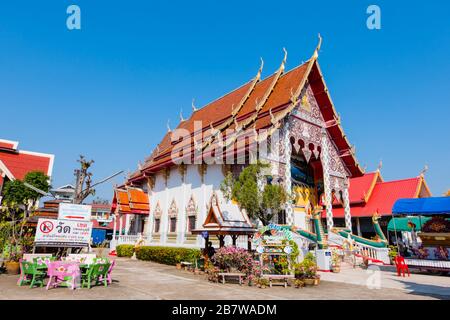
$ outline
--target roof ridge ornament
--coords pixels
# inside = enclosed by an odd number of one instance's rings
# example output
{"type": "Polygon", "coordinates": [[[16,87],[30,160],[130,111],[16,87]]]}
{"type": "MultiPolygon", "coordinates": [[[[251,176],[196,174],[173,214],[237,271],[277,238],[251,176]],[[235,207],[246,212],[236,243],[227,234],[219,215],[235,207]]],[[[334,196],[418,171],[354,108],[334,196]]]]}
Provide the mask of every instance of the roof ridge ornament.
{"type": "Polygon", "coordinates": [[[194,104],[195,98],[193,98],[191,103],[192,111],[194,112],[198,110],[194,104]]]}
{"type": "Polygon", "coordinates": [[[287,60],[287,55],[288,53],[286,49],[284,48],[286,47],[283,47],[284,55],[284,57],[280,66],[280,69],[278,69],[282,72],[283,72],[285,68],[285,64],[287,60]]]}
{"type": "Polygon", "coordinates": [[[322,38],[319,32],[318,35],[319,41],[317,46],[313,54],[313,59],[317,59],[318,57],[322,42],[322,38]]]}
{"type": "Polygon", "coordinates": [[[169,124],[170,123],[170,119],[168,119],[167,122],[167,128],[168,132],[171,132],[172,131],[169,124]]]}
{"type": "Polygon", "coordinates": [[[261,61],[260,67],[255,78],[258,79],[261,77],[262,72],[264,64],[264,61],[262,57],[260,57],[260,61],[261,61]]]}
{"type": "Polygon", "coordinates": [[[425,164],[423,169],[421,171],[419,175],[419,177],[424,177],[425,173],[427,172],[429,168],[427,164],[425,164]]]}
{"type": "Polygon", "coordinates": [[[180,115],[180,122],[186,121],[185,120],[183,117],[182,109],[181,107],[180,113],[179,117],[180,115]]]}
{"type": "Polygon", "coordinates": [[[381,169],[383,164],[382,161],[382,160],[381,158],[377,167],[377,170],[379,173],[381,169]]]}

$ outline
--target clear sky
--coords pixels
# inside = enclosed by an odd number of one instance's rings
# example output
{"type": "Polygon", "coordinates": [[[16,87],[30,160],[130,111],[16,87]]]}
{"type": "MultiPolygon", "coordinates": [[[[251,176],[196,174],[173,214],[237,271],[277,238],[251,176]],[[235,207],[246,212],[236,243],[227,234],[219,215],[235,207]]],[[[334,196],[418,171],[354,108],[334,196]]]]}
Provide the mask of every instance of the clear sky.
{"type": "MultiPolygon", "coordinates": [[[[274,72],[282,60],[284,46],[288,51],[287,69],[291,69],[310,57],[317,43],[317,33],[321,33],[323,40],[319,61],[345,131],[351,143],[356,145],[356,153],[360,163],[370,171],[375,169],[380,159],[384,162],[382,172],[386,180],[417,176],[426,163],[429,167],[426,177],[434,195],[441,195],[450,185],[449,121],[450,117],[450,1],[443,1],[255,1],[158,1],[49,0],[45,1],[2,1],[0,5],[0,138],[20,141],[19,148],[55,154],[53,186],[74,182],[73,173],[79,153],[95,160],[94,181],[119,170],[132,171],[137,167],[137,162],[147,156],[165,133],[167,119],[171,119],[172,128],[178,123],[180,108],[188,118],[192,98],[196,99],[196,106],[202,106],[247,81],[255,75],[262,56],[265,62],[264,77],[274,72]],[[366,9],[371,3],[381,7],[381,30],[368,30],[366,9]],[[75,4],[81,8],[81,30],[67,30],[67,6],[75,4]]],[[[120,177],[98,189],[99,196],[110,199],[112,194],[111,182],[121,182],[120,177]]]]}

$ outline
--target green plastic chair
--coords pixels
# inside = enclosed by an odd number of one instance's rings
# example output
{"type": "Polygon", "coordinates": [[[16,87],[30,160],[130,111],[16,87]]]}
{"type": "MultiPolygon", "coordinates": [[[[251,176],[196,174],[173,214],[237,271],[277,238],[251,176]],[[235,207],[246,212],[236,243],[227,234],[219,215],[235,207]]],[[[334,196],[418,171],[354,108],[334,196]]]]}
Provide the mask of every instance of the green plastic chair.
{"type": "Polygon", "coordinates": [[[106,263],[102,264],[92,264],[83,272],[81,276],[82,280],[81,286],[82,288],[87,287],[89,290],[94,280],[96,285],[101,282],[103,282],[104,286],[107,286],[107,275],[109,270],[110,264],[111,263],[106,263]],[[99,279],[102,278],[102,280],[99,279]]]}
{"type": "Polygon", "coordinates": [[[23,273],[24,275],[19,283],[19,286],[22,286],[24,284],[30,283],[30,288],[33,288],[35,284],[40,286],[41,287],[45,286],[44,285],[44,281],[46,274],[45,272],[41,271],[37,268],[37,264],[25,261],[21,261],[23,273]]]}
{"type": "Polygon", "coordinates": [[[109,270],[111,263],[102,263],[100,264],[96,264],[94,268],[94,274],[96,282],[96,285],[102,282],[104,282],[103,283],[105,287],[109,284],[108,283],[107,279],[109,270]]]}

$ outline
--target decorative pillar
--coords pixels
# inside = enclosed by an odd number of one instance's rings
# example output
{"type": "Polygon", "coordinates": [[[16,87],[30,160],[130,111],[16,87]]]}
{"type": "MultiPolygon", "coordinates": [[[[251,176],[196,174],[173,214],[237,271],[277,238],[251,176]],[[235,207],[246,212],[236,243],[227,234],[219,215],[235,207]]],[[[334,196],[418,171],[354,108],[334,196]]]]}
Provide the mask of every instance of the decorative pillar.
{"type": "Polygon", "coordinates": [[[351,213],[350,209],[349,192],[349,180],[347,177],[344,182],[343,199],[343,203],[345,218],[345,224],[346,228],[350,230],[351,233],[352,228],[351,213]]]}
{"type": "Polygon", "coordinates": [[[328,136],[325,128],[322,128],[321,133],[322,133],[321,142],[321,160],[323,169],[324,191],[325,195],[324,202],[326,209],[327,230],[330,232],[334,225],[333,221],[332,206],[332,188],[331,183],[329,163],[330,157],[329,153],[328,144],[328,136]]]}
{"type": "MultiPolygon", "coordinates": [[[[289,122],[286,122],[285,129],[284,143],[285,145],[284,151],[285,171],[285,188],[288,195],[290,195],[292,190],[291,171],[291,159],[292,147],[290,141],[290,137],[289,122]]],[[[288,200],[285,206],[286,217],[286,221],[287,225],[294,225],[293,207],[291,202],[292,201],[288,200]]]]}

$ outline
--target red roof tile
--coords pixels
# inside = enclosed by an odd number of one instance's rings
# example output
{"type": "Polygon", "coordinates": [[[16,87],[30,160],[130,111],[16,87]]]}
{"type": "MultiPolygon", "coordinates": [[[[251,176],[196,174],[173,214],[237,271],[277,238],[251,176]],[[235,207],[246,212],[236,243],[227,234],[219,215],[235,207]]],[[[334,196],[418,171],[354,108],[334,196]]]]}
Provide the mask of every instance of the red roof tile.
{"type": "Polygon", "coordinates": [[[53,164],[53,160],[54,156],[49,154],[45,154],[25,151],[21,151],[0,149],[0,160],[6,167],[8,169],[15,179],[23,180],[26,174],[32,171],[40,171],[47,175],[51,176],[53,164]]]}
{"type": "MultiPolygon", "coordinates": [[[[378,182],[376,183],[370,196],[366,203],[355,204],[351,205],[351,213],[352,217],[371,217],[376,212],[383,216],[384,215],[391,215],[392,207],[396,200],[403,198],[413,198],[417,197],[418,189],[421,183],[421,177],[416,177],[407,179],[384,182],[378,182]]],[[[342,207],[333,208],[333,217],[340,218],[344,218],[344,210],[342,207]]],[[[350,193],[351,195],[354,185],[351,178],[350,187],[350,193]]],[[[363,185],[367,185],[367,180],[356,187],[360,187],[363,185]]],[[[361,188],[353,195],[357,195],[360,194],[361,188]]],[[[325,212],[323,212],[322,217],[326,217],[325,212]]]]}

